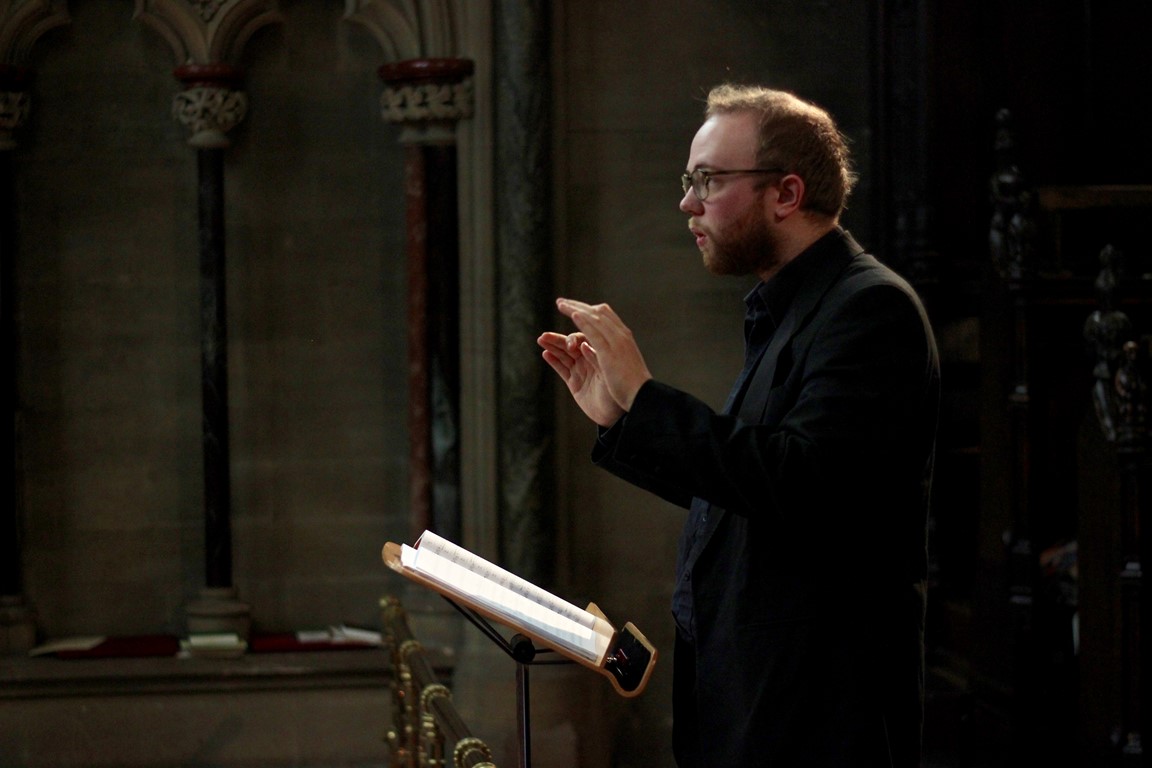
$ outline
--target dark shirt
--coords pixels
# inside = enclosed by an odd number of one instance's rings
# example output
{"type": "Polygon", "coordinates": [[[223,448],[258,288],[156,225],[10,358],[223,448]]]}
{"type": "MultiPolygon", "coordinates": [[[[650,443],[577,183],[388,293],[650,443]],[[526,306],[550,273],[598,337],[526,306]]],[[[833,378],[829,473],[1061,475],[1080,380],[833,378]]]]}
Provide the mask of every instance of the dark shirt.
{"type": "MultiPolygon", "coordinates": [[[[744,365],[729,395],[723,410],[724,415],[737,413],[749,382],[772,340],[775,331],[787,312],[795,296],[816,259],[820,258],[820,243],[840,230],[833,230],[799,255],[766,282],[761,282],[745,296],[746,312],[744,327],[745,339],[745,354],[744,365]]],[[[702,499],[693,498],[678,559],[676,584],[672,600],[672,611],[681,637],[690,642],[695,635],[694,618],[691,589],[691,574],[683,567],[693,549],[699,542],[707,540],[708,525],[715,522],[716,515],[709,515],[711,505],[702,499]]]]}

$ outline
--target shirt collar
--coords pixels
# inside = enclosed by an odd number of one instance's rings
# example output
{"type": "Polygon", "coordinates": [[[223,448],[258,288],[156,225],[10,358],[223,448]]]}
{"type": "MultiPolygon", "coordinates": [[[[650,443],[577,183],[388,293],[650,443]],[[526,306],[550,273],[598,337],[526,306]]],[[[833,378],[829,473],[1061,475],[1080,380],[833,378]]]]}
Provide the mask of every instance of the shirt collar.
{"type": "Polygon", "coordinates": [[[825,250],[830,241],[838,239],[845,233],[837,226],[817,240],[783,267],[767,281],[761,281],[747,294],[744,300],[747,308],[747,321],[758,322],[763,319],[767,319],[773,329],[779,326],[799,289],[815,263],[819,260],[821,251],[825,250]]]}

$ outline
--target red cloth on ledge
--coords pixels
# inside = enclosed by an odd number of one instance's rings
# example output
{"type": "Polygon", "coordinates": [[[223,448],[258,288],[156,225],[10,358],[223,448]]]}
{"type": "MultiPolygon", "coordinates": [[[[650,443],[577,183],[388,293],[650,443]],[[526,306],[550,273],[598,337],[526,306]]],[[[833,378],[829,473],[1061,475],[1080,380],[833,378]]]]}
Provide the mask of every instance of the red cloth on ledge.
{"type": "Polygon", "coordinates": [[[60,650],[53,654],[56,658],[65,659],[127,658],[170,656],[176,655],[180,649],[179,638],[169,635],[142,635],[140,636],[109,637],[88,650],[60,650]]]}

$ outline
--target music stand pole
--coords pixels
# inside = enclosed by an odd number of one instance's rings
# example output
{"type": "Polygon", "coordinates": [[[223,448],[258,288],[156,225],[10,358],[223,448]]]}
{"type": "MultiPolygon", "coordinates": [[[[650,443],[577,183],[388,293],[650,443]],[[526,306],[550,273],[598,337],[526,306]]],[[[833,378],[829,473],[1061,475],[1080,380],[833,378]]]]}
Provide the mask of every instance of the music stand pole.
{"type": "Polygon", "coordinates": [[[531,760],[530,724],[529,666],[518,662],[516,667],[517,689],[517,700],[518,732],[520,748],[519,761],[520,768],[529,768],[531,760]]]}
{"type": "Polygon", "coordinates": [[[518,633],[507,640],[482,616],[467,606],[463,606],[446,596],[441,596],[516,662],[517,668],[517,727],[520,746],[518,761],[519,768],[530,768],[531,752],[529,674],[528,666],[532,664],[569,664],[574,662],[564,658],[541,660],[535,658],[538,652],[553,652],[547,648],[537,649],[530,638],[518,633]]]}

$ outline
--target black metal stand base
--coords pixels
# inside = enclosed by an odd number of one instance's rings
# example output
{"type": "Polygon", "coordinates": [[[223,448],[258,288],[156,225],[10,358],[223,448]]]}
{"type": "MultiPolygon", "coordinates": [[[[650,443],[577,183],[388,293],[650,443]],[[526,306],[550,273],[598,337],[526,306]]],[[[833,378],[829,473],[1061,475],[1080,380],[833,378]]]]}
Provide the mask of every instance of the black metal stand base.
{"type": "Polygon", "coordinates": [[[445,600],[450,604],[516,662],[517,718],[517,726],[519,747],[518,768],[531,768],[531,747],[530,680],[529,667],[533,665],[558,665],[575,663],[570,660],[559,656],[542,659],[537,654],[555,654],[549,648],[536,648],[531,639],[518,633],[507,639],[484,617],[471,609],[459,604],[445,596],[445,600]]]}

